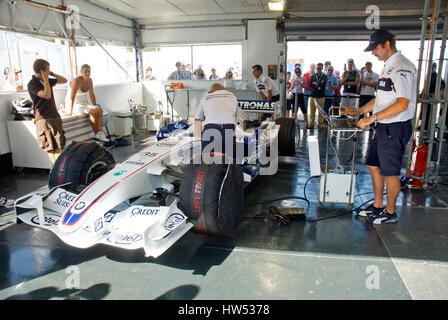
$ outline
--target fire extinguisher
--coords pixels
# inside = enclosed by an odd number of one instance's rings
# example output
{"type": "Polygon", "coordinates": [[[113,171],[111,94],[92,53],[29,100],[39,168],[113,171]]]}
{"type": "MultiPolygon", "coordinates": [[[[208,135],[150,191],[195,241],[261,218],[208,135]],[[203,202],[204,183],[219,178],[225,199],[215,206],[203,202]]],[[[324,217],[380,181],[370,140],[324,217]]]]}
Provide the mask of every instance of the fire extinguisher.
{"type": "MultiPolygon", "coordinates": [[[[417,148],[414,143],[414,148],[415,146],[414,153],[416,150],[416,159],[413,172],[413,176],[416,177],[422,177],[426,169],[426,166],[428,150],[427,144],[423,144],[421,147],[417,148]]],[[[419,188],[423,188],[423,182],[418,179],[414,178],[413,177],[412,184],[413,186],[419,188]]]]}

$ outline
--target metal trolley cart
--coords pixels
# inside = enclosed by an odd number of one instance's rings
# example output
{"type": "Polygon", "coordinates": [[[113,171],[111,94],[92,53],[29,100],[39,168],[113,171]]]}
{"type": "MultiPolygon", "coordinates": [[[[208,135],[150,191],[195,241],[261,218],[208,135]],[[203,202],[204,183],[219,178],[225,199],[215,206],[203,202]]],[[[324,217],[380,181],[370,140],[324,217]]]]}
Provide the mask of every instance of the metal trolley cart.
{"type": "MultiPolygon", "coordinates": [[[[318,103],[317,107],[324,117],[328,124],[326,147],[325,166],[324,175],[321,176],[319,198],[319,208],[325,203],[347,204],[351,210],[354,202],[354,194],[357,174],[354,170],[356,152],[357,138],[357,133],[364,130],[357,126],[358,117],[351,118],[347,117],[330,117],[318,103]],[[352,140],[352,154],[349,168],[344,167],[341,163],[338,155],[332,144],[331,140],[335,133],[352,133],[348,137],[341,140],[352,140]],[[334,170],[330,170],[328,158],[330,145],[332,147],[338,160],[338,164],[334,170]]],[[[329,111],[331,115],[332,110],[341,108],[332,106],[329,111]]]]}

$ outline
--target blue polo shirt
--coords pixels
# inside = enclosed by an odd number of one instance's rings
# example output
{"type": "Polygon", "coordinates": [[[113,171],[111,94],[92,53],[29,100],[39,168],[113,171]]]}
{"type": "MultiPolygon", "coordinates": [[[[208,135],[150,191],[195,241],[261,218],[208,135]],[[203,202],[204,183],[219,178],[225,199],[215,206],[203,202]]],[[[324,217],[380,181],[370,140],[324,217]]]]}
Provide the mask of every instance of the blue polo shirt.
{"type": "Polygon", "coordinates": [[[325,90],[325,94],[326,98],[330,98],[327,96],[333,96],[334,94],[334,90],[333,88],[329,86],[329,83],[333,84],[334,86],[338,86],[339,84],[339,83],[336,76],[335,75],[329,76],[327,74],[327,82],[325,90]]]}

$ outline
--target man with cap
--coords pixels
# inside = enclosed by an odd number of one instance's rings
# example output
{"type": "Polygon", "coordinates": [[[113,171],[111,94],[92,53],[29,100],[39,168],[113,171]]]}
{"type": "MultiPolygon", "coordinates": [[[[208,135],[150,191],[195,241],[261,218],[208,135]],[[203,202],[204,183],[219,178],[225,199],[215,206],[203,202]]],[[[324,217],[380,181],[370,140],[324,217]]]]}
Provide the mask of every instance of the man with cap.
{"type": "Polygon", "coordinates": [[[182,63],[178,61],[175,65],[177,69],[177,70],[173,72],[169,75],[168,80],[191,80],[191,73],[187,71],[182,69],[182,63]]]}
{"type": "Polygon", "coordinates": [[[370,142],[366,162],[369,169],[374,190],[374,203],[359,211],[358,215],[366,217],[369,222],[377,224],[393,223],[399,221],[396,212],[396,203],[401,187],[399,178],[404,151],[413,131],[411,120],[415,114],[417,94],[416,68],[412,62],[401,54],[396,48],[396,37],[387,30],[378,29],[370,37],[369,44],[365,51],[371,51],[380,61],[384,61],[384,67],[379,77],[376,97],[361,108],[357,110],[346,108],[342,110],[344,114],[355,115],[360,115],[373,112],[373,116],[367,116],[359,120],[358,125],[362,129],[369,125],[376,124],[375,134],[370,142]],[[385,183],[387,188],[387,205],[383,208],[383,193],[385,183]]]}

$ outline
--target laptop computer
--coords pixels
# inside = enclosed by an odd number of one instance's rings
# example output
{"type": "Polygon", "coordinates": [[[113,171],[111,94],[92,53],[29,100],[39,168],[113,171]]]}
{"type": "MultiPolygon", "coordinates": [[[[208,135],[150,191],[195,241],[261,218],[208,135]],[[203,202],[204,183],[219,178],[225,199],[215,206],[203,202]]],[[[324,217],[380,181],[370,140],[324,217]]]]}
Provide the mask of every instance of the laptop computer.
{"type": "Polygon", "coordinates": [[[350,116],[335,116],[331,117],[320,105],[316,100],[316,106],[332,130],[345,131],[359,131],[368,130],[368,127],[367,127],[363,129],[357,126],[358,120],[359,119],[348,117],[350,116]]]}

